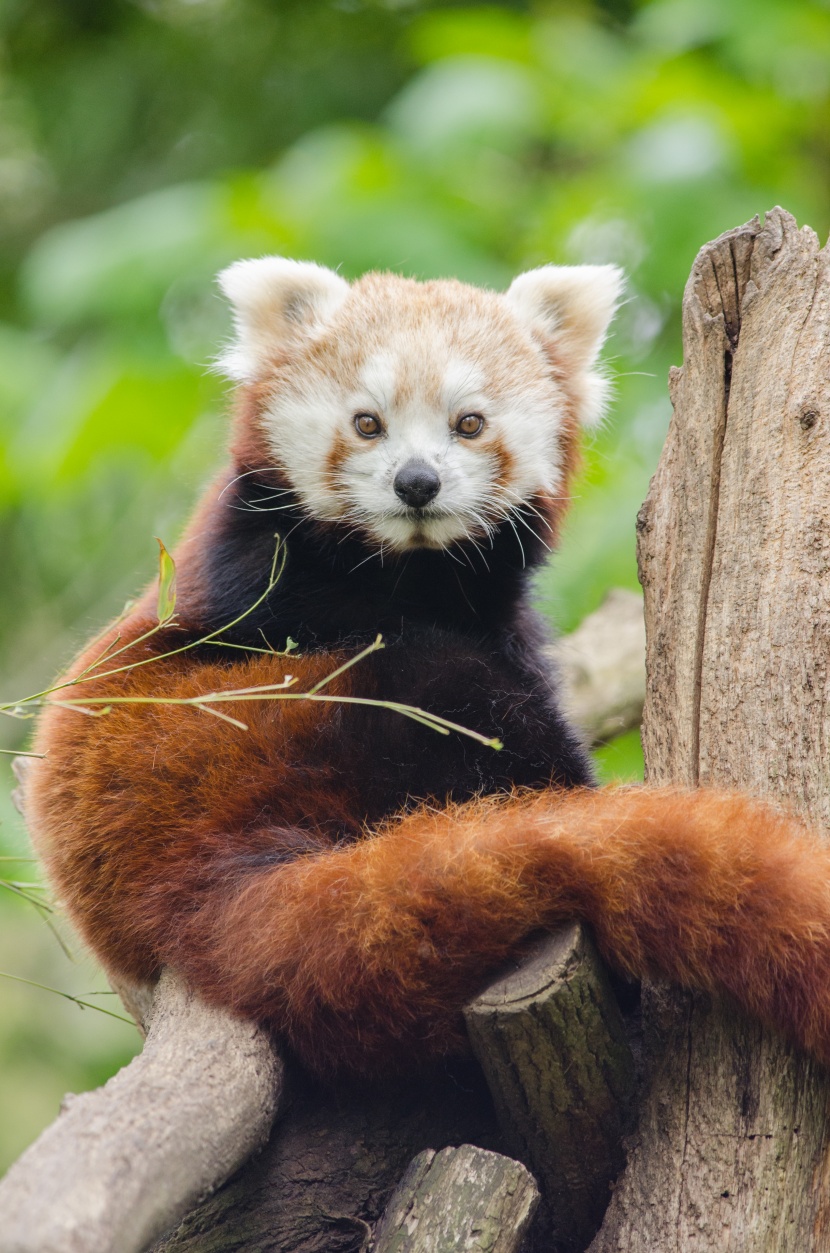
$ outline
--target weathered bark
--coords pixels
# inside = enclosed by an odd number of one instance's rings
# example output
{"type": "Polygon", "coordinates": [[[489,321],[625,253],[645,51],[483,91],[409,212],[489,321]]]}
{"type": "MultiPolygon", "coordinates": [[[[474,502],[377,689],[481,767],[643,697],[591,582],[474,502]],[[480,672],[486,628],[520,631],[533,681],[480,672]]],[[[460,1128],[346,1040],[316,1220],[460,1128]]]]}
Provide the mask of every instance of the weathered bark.
{"type": "Polygon", "coordinates": [[[623,1163],[621,1139],[634,1085],[634,1063],[617,1001],[588,934],[577,924],[542,939],[518,969],[496,980],[464,1011],[471,1042],[488,1082],[509,1151],[532,1169],[544,1193],[545,1247],[558,1253],[580,1253],[599,1227],[610,1196],[610,1186],[623,1163]]]}
{"type": "Polygon", "coordinates": [[[61,1115],[13,1166],[0,1184],[1,1245],[5,1253],[140,1253],[214,1187],[223,1182],[267,1137],[280,1096],[281,1067],[268,1037],[254,1025],[202,1004],[170,972],[161,977],[143,1053],[99,1090],[66,1098],[61,1115]]]}
{"type": "MultiPolygon", "coordinates": [[[[638,522],[640,572],[646,595],[648,679],[644,734],[648,781],[732,785],[788,803],[827,829],[830,824],[830,702],[830,599],[826,594],[830,560],[830,255],[783,210],[773,210],[762,228],[756,220],[704,247],[695,264],[684,298],[684,368],[671,374],[675,411],[665,449],[638,522]]],[[[658,1062],[626,1169],[592,1253],[712,1250],[721,1253],[798,1253],[830,1249],[829,1076],[729,1010],[709,1005],[707,998],[650,990],[647,1016],[660,1042],[658,1062]]]]}
{"type": "Polygon", "coordinates": [[[483,1078],[472,1061],[393,1085],[358,1085],[333,1091],[317,1087],[295,1072],[288,1077],[288,1106],[277,1122],[267,1147],[239,1171],[235,1178],[196,1208],[174,1234],[160,1244],[155,1253],[328,1253],[358,1253],[411,1159],[424,1149],[469,1142],[502,1153],[503,1141],[483,1078]]]}
{"type": "Polygon", "coordinates": [[[457,1148],[446,1148],[437,1154],[428,1149],[413,1160],[393,1195],[375,1233],[372,1253],[517,1253],[539,1202],[539,1193],[532,1176],[521,1164],[511,1159],[467,1144],[457,1148]]]}

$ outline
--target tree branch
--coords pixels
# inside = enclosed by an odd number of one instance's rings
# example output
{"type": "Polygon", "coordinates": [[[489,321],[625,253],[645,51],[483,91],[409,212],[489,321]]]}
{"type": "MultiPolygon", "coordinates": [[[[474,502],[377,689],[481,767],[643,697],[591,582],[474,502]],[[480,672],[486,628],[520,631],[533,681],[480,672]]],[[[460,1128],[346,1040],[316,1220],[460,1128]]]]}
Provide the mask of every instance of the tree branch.
{"type": "Polygon", "coordinates": [[[600,607],[586,618],[577,629],[551,646],[549,653],[563,680],[566,712],[594,746],[603,743],[641,723],[645,696],[645,628],[642,597],[635,592],[617,588],[609,591],[600,607]]]}

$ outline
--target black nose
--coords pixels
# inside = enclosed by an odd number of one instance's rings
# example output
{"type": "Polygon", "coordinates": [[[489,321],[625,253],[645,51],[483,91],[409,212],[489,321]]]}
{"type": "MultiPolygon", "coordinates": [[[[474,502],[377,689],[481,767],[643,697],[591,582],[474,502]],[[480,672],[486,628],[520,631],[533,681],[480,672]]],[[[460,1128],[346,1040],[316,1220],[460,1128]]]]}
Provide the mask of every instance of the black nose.
{"type": "Polygon", "coordinates": [[[441,481],[436,471],[424,461],[413,459],[405,464],[397,473],[394,480],[394,488],[397,495],[406,505],[416,508],[423,508],[439,493],[441,481]]]}

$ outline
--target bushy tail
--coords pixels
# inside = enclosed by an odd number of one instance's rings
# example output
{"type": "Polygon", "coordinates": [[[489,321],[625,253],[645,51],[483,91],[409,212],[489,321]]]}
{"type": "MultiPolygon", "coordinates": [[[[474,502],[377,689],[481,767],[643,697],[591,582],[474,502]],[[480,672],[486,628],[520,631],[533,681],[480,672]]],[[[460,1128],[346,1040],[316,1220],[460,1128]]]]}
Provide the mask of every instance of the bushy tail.
{"type": "Polygon", "coordinates": [[[797,822],[742,796],[639,788],[591,792],[541,793],[413,814],[356,844],[300,857],[289,864],[248,873],[234,894],[210,895],[168,954],[208,996],[274,1025],[318,1071],[370,1072],[462,1046],[461,1005],[482,987],[488,972],[517,951],[528,933],[578,917],[591,924],[605,959],[621,971],[728,994],[752,1015],[782,1030],[816,1056],[830,1063],[830,850],[797,822]]]}

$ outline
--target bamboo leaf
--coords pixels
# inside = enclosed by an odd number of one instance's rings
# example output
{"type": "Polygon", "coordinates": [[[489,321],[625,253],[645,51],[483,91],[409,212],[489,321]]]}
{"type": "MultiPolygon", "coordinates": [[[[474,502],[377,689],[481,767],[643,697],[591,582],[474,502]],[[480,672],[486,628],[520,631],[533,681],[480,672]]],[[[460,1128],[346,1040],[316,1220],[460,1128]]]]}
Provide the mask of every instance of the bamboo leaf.
{"type": "Polygon", "coordinates": [[[170,621],[175,614],[176,604],[176,567],[173,559],[160,538],[156,537],[159,548],[159,584],[157,608],[157,614],[160,625],[164,625],[170,621]]]}

